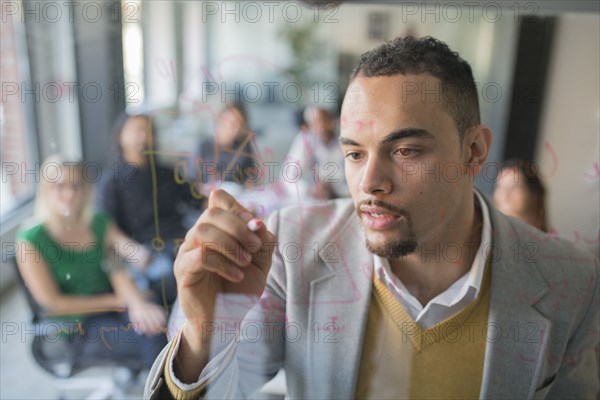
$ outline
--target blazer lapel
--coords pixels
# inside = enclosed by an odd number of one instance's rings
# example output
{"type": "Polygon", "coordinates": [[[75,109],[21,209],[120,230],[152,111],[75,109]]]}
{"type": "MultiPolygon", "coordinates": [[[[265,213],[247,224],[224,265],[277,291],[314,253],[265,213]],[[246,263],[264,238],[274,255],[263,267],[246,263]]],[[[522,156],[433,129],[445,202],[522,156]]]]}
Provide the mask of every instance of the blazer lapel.
{"type": "Polygon", "coordinates": [[[348,221],[334,238],[320,249],[319,257],[329,272],[311,282],[309,317],[311,333],[308,358],[308,383],[315,398],[353,398],[360,361],[363,337],[372,285],[373,258],[364,245],[365,239],[358,219],[352,212],[348,221]]]}
{"type": "Polygon", "coordinates": [[[539,273],[534,262],[524,262],[526,258],[521,256],[524,252],[524,246],[533,242],[525,238],[519,238],[518,232],[508,219],[489,206],[493,229],[491,291],[486,352],[480,398],[532,398],[540,373],[543,359],[547,351],[551,322],[536,309],[535,305],[549,290],[545,282],[539,273]]]}

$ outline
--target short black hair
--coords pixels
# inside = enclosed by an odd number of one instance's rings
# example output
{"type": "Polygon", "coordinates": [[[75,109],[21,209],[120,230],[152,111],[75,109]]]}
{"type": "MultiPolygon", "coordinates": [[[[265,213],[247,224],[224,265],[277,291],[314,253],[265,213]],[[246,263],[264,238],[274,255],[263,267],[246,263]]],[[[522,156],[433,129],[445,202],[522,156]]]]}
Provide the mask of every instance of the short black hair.
{"type": "Polygon", "coordinates": [[[395,38],[381,45],[374,49],[363,54],[351,74],[351,80],[358,76],[370,77],[428,73],[441,81],[440,89],[443,106],[452,117],[461,136],[471,127],[480,124],[480,116],[477,91],[470,65],[455,52],[450,49],[446,43],[431,37],[416,38],[411,36],[395,38]]]}

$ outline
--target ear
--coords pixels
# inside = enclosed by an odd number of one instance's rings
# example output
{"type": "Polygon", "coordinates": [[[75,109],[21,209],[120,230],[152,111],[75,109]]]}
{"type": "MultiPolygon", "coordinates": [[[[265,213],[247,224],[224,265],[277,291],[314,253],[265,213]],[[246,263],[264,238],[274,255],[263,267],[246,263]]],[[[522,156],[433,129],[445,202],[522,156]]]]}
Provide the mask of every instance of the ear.
{"type": "Polygon", "coordinates": [[[493,136],[491,129],[485,125],[479,125],[471,128],[466,132],[463,141],[463,153],[465,157],[465,165],[468,165],[469,173],[473,176],[477,175],[486,161],[492,144],[493,136]]]}

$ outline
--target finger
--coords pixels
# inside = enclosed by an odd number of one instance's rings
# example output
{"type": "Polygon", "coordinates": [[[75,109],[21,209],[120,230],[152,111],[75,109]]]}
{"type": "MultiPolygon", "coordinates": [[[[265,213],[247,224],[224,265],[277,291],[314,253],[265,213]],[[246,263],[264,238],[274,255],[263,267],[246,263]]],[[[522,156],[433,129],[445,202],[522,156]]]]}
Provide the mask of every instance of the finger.
{"type": "Polygon", "coordinates": [[[202,236],[199,227],[201,225],[208,222],[222,228],[234,236],[239,239],[240,243],[244,243],[245,247],[251,252],[255,252],[260,245],[260,240],[258,236],[247,230],[245,225],[254,217],[240,205],[229,203],[229,200],[235,201],[230,195],[221,190],[219,194],[215,194],[210,198],[224,197],[225,201],[216,200],[212,203],[215,205],[221,204],[229,209],[217,207],[207,208],[196,221],[194,225],[186,234],[183,242],[180,246],[179,251],[191,251],[199,244],[199,240],[202,236]]]}
{"type": "Polygon", "coordinates": [[[242,220],[246,223],[253,218],[252,214],[232,196],[224,190],[220,189],[215,189],[209,194],[208,208],[219,208],[230,211],[242,218],[242,220]]]}
{"type": "Polygon", "coordinates": [[[224,210],[228,210],[242,219],[242,221],[247,222],[252,218],[252,214],[228,193],[221,189],[218,188],[211,191],[208,196],[208,203],[207,208],[196,221],[193,227],[187,232],[184,242],[180,245],[180,250],[187,251],[193,250],[195,247],[193,232],[198,225],[203,222],[208,210],[215,208],[219,208],[224,210]]]}
{"type": "Polygon", "coordinates": [[[276,241],[276,236],[268,230],[266,225],[263,221],[258,219],[254,219],[247,225],[251,225],[257,228],[253,230],[257,236],[258,236],[262,243],[268,242],[272,243],[276,241]]]}
{"type": "Polygon", "coordinates": [[[149,314],[149,319],[148,328],[147,332],[151,334],[156,334],[160,333],[165,325],[165,319],[163,314],[159,312],[149,314]]]}
{"type": "Polygon", "coordinates": [[[238,283],[244,278],[244,274],[239,267],[224,256],[213,257],[214,263],[207,263],[209,257],[206,255],[206,248],[199,247],[180,256],[179,255],[175,265],[178,286],[184,287],[196,283],[198,274],[209,272],[215,273],[227,280],[238,283]]]}
{"type": "Polygon", "coordinates": [[[146,310],[144,310],[143,317],[139,320],[143,321],[143,332],[149,334],[155,334],[160,333],[165,324],[166,319],[163,311],[153,304],[149,304],[146,310]]]}
{"type": "Polygon", "coordinates": [[[144,333],[147,329],[147,325],[146,320],[145,311],[142,304],[137,304],[129,307],[129,318],[135,331],[139,333],[144,333]]]}
{"type": "Polygon", "coordinates": [[[248,265],[252,258],[251,253],[246,250],[244,246],[233,237],[220,228],[220,227],[207,223],[199,226],[199,237],[197,241],[204,252],[202,262],[204,264],[209,264],[221,262],[224,257],[237,265],[243,267],[248,265]]]}
{"type": "Polygon", "coordinates": [[[259,236],[248,227],[248,223],[244,222],[242,219],[231,212],[218,208],[214,208],[212,209],[207,209],[202,221],[197,228],[199,228],[202,223],[210,224],[217,227],[222,231],[230,236],[239,243],[242,244],[246,251],[253,253],[259,250],[262,244],[259,236]]]}

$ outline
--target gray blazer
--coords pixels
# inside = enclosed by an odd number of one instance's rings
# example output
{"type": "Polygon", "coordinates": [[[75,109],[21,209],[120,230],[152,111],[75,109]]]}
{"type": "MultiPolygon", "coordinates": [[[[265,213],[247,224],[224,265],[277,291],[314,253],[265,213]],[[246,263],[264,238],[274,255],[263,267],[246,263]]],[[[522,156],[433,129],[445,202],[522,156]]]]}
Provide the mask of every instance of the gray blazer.
{"type": "MultiPolygon", "coordinates": [[[[266,288],[260,302],[251,310],[242,326],[240,337],[222,351],[208,394],[210,398],[233,398],[248,397],[274,376],[281,367],[286,370],[288,398],[319,399],[350,399],[354,396],[372,284],[373,257],[365,248],[363,232],[351,201],[345,198],[318,206],[295,207],[282,210],[271,217],[267,226],[279,238],[266,288]]],[[[598,357],[599,319],[599,267],[597,258],[567,242],[551,238],[515,219],[506,217],[489,204],[492,228],[491,294],[486,351],[480,397],[504,399],[573,398],[596,398],[599,392],[598,357]]],[[[166,351],[157,358],[147,383],[145,398],[157,398],[164,383],[162,377],[166,351]]]]}

